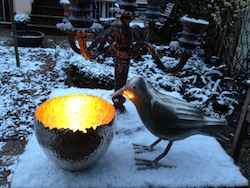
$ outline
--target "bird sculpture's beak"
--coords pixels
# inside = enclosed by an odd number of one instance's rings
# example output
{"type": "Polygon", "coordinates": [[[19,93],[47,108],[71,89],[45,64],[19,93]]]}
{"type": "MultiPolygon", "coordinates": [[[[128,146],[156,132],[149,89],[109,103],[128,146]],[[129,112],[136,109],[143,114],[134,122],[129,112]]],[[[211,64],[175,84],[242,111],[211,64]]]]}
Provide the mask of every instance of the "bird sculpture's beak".
{"type": "Polygon", "coordinates": [[[112,94],[110,95],[113,97],[115,97],[119,95],[122,95],[127,98],[132,100],[135,96],[136,95],[125,86],[127,85],[124,86],[112,94]]]}
{"type": "Polygon", "coordinates": [[[119,95],[123,95],[123,93],[126,88],[124,87],[121,88],[113,93],[114,94],[109,95],[112,97],[115,97],[119,95]]]}

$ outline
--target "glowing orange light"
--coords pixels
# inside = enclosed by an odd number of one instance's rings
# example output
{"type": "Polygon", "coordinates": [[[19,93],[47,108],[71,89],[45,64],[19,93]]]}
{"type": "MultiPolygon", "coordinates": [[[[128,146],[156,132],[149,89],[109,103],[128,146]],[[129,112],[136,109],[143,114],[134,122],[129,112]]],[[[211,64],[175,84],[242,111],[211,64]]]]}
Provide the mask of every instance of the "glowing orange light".
{"type": "Polygon", "coordinates": [[[130,99],[134,98],[134,93],[132,93],[132,92],[128,90],[124,90],[123,93],[123,94],[126,98],[130,99]]]}
{"type": "Polygon", "coordinates": [[[49,127],[51,129],[56,128],[58,129],[63,128],[67,129],[68,128],[74,131],[80,130],[86,133],[88,129],[92,127],[95,130],[99,126],[103,125],[108,124],[114,119],[115,111],[114,107],[109,103],[105,100],[99,97],[91,95],[73,94],[70,95],[53,98],[44,102],[44,103],[40,105],[36,111],[36,120],[42,122],[45,127],[49,127]]]}

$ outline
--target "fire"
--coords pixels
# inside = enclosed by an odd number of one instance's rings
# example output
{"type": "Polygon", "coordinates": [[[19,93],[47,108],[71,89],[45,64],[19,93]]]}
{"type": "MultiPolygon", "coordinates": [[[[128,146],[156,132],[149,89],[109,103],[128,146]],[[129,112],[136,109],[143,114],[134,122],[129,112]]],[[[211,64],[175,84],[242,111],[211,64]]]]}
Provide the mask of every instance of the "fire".
{"type": "Polygon", "coordinates": [[[92,127],[95,130],[98,126],[105,125],[109,123],[114,119],[115,111],[113,105],[109,103],[105,100],[99,97],[91,95],[75,94],[53,98],[44,102],[44,103],[40,105],[36,111],[36,120],[42,122],[45,127],[49,127],[51,129],[55,128],[59,129],[63,128],[66,129],[68,128],[74,131],[80,130],[86,133],[88,129],[92,127]]]}
{"type": "Polygon", "coordinates": [[[130,99],[134,98],[134,93],[128,90],[124,90],[123,93],[123,94],[126,98],[130,99]]]}

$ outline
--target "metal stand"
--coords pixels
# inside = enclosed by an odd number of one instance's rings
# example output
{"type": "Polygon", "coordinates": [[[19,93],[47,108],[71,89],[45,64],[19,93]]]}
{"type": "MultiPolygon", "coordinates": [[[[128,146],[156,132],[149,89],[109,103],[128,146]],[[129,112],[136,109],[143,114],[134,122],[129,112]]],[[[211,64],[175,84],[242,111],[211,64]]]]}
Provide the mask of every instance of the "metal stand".
{"type": "Polygon", "coordinates": [[[20,63],[18,49],[17,35],[16,28],[16,24],[14,18],[13,2],[14,1],[10,0],[9,1],[10,14],[12,26],[13,36],[14,42],[14,46],[16,61],[16,66],[19,67],[20,67],[20,63]]]}

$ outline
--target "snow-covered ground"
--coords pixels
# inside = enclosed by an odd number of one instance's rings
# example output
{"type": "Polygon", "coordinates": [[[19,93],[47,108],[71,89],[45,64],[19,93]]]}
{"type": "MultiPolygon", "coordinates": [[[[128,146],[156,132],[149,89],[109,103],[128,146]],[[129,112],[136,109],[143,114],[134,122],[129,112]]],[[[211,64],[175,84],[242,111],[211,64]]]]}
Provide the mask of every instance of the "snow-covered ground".
{"type": "Polygon", "coordinates": [[[1,111],[0,116],[0,153],[2,153],[0,159],[1,163],[0,170],[0,181],[4,180],[6,172],[10,172],[8,179],[9,182],[16,166],[18,157],[12,154],[16,151],[5,153],[4,146],[11,140],[20,140],[20,142],[26,139],[29,134],[33,132],[33,119],[35,110],[38,104],[47,99],[48,94],[56,87],[63,88],[65,76],[63,71],[59,68],[53,69],[48,69],[46,73],[42,73],[43,69],[42,66],[50,62],[56,62],[55,49],[27,48],[19,48],[21,66],[20,68],[16,67],[15,56],[13,47],[4,46],[3,47],[0,40],[0,60],[1,64],[0,73],[0,107],[1,111]]]}
{"type": "MultiPolygon", "coordinates": [[[[40,150],[35,140],[34,136],[28,136],[33,134],[33,120],[36,107],[49,97],[49,93],[57,91],[58,88],[69,88],[64,85],[65,75],[63,69],[70,65],[76,65],[82,71],[91,77],[97,77],[105,79],[105,77],[113,78],[113,62],[112,58],[108,58],[101,64],[95,62],[85,61],[82,56],[70,50],[66,50],[59,47],[54,49],[44,48],[19,48],[21,64],[20,68],[15,67],[15,56],[13,47],[2,46],[0,40],[0,60],[1,64],[0,73],[0,83],[1,87],[0,94],[0,106],[1,110],[0,117],[1,124],[0,129],[0,151],[2,151],[6,141],[14,137],[21,140],[30,138],[25,153],[21,156],[19,161],[17,156],[7,156],[5,155],[0,158],[3,164],[0,168],[0,174],[4,171],[10,171],[9,181],[13,181],[13,186],[26,185],[34,186],[33,182],[37,182],[37,188],[43,185],[47,187],[53,186],[53,182],[65,183],[77,187],[82,186],[84,182],[80,179],[85,173],[78,173],[74,174],[62,171],[49,162],[40,150]],[[44,73],[44,65],[51,64],[51,68],[44,73]],[[52,184],[43,184],[45,178],[52,184]],[[30,164],[38,164],[34,167],[27,162],[27,158],[30,164]],[[29,180],[31,184],[22,184],[29,180]],[[56,178],[65,179],[61,182],[56,178]],[[48,173],[47,169],[52,169],[48,173]],[[29,174],[33,172],[37,175],[29,174]],[[10,163],[13,165],[4,165],[10,163]],[[33,159],[37,160],[32,163],[33,159]]],[[[192,71],[194,75],[178,77],[170,74],[166,74],[157,68],[149,55],[144,55],[145,61],[141,62],[137,62],[131,61],[131,65],[129,74],[129,78],[139,74],[148,79],[159,91],[166,92],[163,88],[170,90],[175,96],[182,97],[180,92],[185,85],[185,94],[197,100],[193,100],[192,103],[202,108],[206,114],[223,118],[224,114],[215,113],[212,105],[208,100],[215,97],[217,102],[222,104],[225,103],[229,106],[228,114],[232,113],[234,100],[229,91],[223,91],[220,85],[220,80],[221,72],[215,67],[207,67],[200,58],[193,57],[184,68],[184,72],[192,71]],[[200,87],[194,86],[198,80],[205,85],[200,87]],[[217,80],[211,77],[212,74],[217,74],[217,80]]],[[[219,173],[211,175],[215,178],[223,177],[219,172],[221,167],[230,174],[229,178],[234,176],[236,184],[246,184],[247,182],[241,175],[238,169],[234,166],[232,161],[214,139],[198,136],[182,142],[178,143],[172,154],[165,158],[177,167],[172,169],[159,169],[160,175],[168,174],[162,178],[173,180],[175,173],[180,173],[182,168],[184,168],[183,175],[187,177],[192,175],[187,170],[185,165],[197,167],[197,172],[193,174],[203,175],[202,166],[190,165],[190,162],[194,162],[194,156],[190,158],[191,161],[187,162],[182,158],[183,154],[180,153],[179,159],[175,159],[182,150],[193,155],[195,148],[189,151],[186,144],[190,144],[199,146],[198,142],[212,144],[211,148],[217,151],[211,151],[212,154],[218,152],[217,156],[221,162],[211,168],[209,172],[199,178],[194,177],[194,182],[201,186],[208,185],[204,184],[212,180],[208,178],[211,171],[219,173]],[[202,183],[202,177],[207,180],[202,183]]],[[[118,126],[117,132],[122,135],[121,140],[116,135],[110,149],[104,157],[106,162],[110,156],[118,163],[126,162],[122,164],[124,171],[117,175],[115,180],[110,185],[119,186],[119,177],[136,174],[132,179],[132,184],[137,176],[141,178],[137,186],[154,184],[149,178],[149,174],[158,174],[158,170],[154,172],[137,172],[133,164],[134,155],[131,146],[131,142],[140,142],[140,138],[144,136],[150,140],[147,144],[154,138],[145,130],[137,134],[136,127],[142,126],[138,119],[131,104],[128,102],[125,104],[130,106],[126,116],[133,112],[132,124],[136,125],[135,127],[129,126],[118,126]],[[125,142],[123,143],[125,150],[129,153],[122,159],[118,158],[121,154],[116,151],[120,141],[125,142]],[[128,161],[128,167],[124,167],[128,161]],[[131,174],[127,171],[131,168],[131,174]],[[148,179],[148,181],[142,181],[148,179]]],[[[99,177],[102,178],[106,171],[118,173],[120,168],[118,164],[110,164],[112,167],[106,167],[101,161],[98,167],[90,172],[102,171],[99,177]]],[[[208,154],[210,146],[208,145],[203,153],[197,148],[199,154],[199,162],[206,162],[210,159],[202,157],[207,157],[214,158],[215,156],[208,154]]],[[[162,59],[168,64],[174,64],[178,60],[164,56],[162,59]]],[[[128,118],[124,118],[117,116],[118,120],[126,122],[128,118]]],[[[160,178],[155,185],[163,185],[160,178]]],[[[129,186],[128,181],[124,179],[123,183],[129,186]]],[[[222,185],[219,179],[215,185],[222,185]]],[[[160,50],[169,47],[156,47],[160,50]]],[[[93,94],[100,94],[92,90],[93,94]]],[[[89,183],[95,179],[90,178],[89,183]]],[[[192,185],[192,182],[185,185],[192,185]]],[[[161,151],[161,147],[159,147],[158,151],[161,151]]],[[[227,183],[223,185],[233,185],[227,183]]],[[[105,176],[106,179],[110,177],[105,176]]]]}

